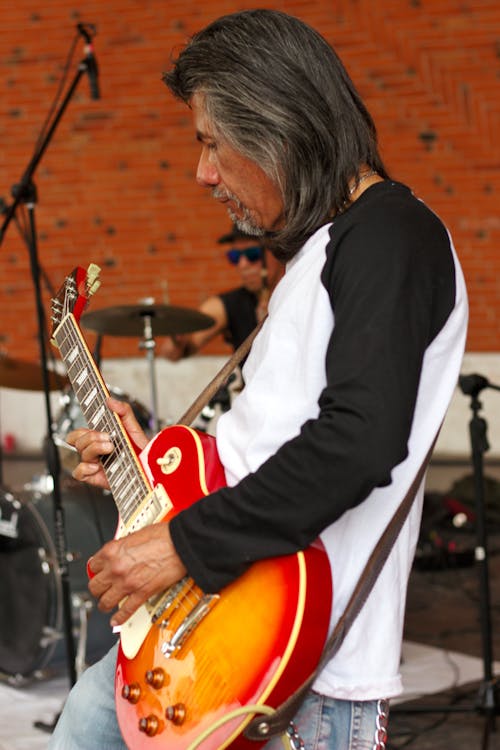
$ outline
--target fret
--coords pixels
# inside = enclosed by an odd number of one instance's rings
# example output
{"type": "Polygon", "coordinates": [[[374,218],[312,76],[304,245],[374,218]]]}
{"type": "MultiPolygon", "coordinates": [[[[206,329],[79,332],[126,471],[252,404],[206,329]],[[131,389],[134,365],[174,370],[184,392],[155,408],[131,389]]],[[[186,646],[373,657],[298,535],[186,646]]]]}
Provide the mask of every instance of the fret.
{"type": "Polygon", "coordinates": [[[105,400],[109,394],[102,384],[73,315],[67,315],[53,335],[58,346],[70,380],[86,421],[91,428],[108,433],[115,447],[113,453],[101,459],[102,464],[122,520],[126,525],[152,490],[137,462],[135,455],[128,442],[125,431],[106,404],[105,400]]]}
{"type": "Polygon", "coordinates": [[[78,348],[76,347],[71,351],[70,351],[67,357],[67,360],[71,366],[74,360],[78,355],[78,348]]]}
{"type": "Polygon", "coordinates": [[[89,420],[90,424],[96,429],[101,429],[100,427],[104,420],[105,412],[105,406],[102,404],[89,420]]]}
{"type": "Polygon", "coordinates": [[[118,494],[123,493],[123,496],[127,499],[127,503],[133,501],[133,492],[136,492],[130,482],[135,478],[128,476],[127,477],[127,473],[122,473],[117,476],[115,480],[114,485],[118,494]]]}
{"type": "Polygon", "coordinates": [[[123,454],[119,454],[115,457],[114,453],[110,454],[110,455],[103,458],[102,462],[109,480],[115,472],[120,471],[122,465],[125,460],[125,456],[123,454]]]}
{"type": "Polygon", "coordinates": [[[88,370],[85,366],[75,379],[75,381],[79,386],[83,384],[88,375],[88,370]]]}
{"type": "Polygon", "coordinates": [[[94,400],[97,394],[97,388],[94,386],[90,392],[88,394],[83,400],[82,404],[81,404],[85,414],[86,414],[85,406],[86,408],[87,406],[87,412],[89,406],[94,400]]]}
{"type": "Polygon", "coordinates": [[[137,486],[127,493],[126,499],[127,509],[135,509],[134,501],[140,493],[141,497],[137,499],[142,500],[142,488],[139,486],[137,486]]]}

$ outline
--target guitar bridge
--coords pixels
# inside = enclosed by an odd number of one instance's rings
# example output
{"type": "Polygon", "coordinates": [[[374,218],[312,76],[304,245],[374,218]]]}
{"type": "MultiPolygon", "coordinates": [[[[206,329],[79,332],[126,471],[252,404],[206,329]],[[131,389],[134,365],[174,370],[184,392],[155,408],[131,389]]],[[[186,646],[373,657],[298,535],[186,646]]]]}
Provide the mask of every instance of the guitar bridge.
{"type": "Polygon", "coordinates": [[[170,658],[180,650],[191,633],[212,609],[219,599],[219,595],[204,595],[193,609],[176,629],[170,640],[164,641],[161,645],[161,652],[166,658],[170,658]]]}
{"type": "Polygon", "coordinates": [[[168,640],[164,640],[161,646],[161,651],[167,659],[179,651],[191,633],[212,609],[220,598],[218,594],[210,595],[204,594],[194,583],[191,578],[185,577],[168,589],[161,598],[156,600],[154,604],[154,611],[151,617],[151,623],[169,635],[168,640]]]}

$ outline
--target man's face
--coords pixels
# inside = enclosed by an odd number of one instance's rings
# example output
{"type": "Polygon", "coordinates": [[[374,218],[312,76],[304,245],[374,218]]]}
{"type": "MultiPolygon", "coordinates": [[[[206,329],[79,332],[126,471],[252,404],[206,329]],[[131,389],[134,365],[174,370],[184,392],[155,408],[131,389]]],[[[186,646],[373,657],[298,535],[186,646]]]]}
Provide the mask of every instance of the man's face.
{"type": "Polygon", "coordinates": [[[283,221],[283,205],[280,191],[259,166],[235,150],[226,142],[216,135],[205,112],[203,96],[196,93],[190,102],[198,141],[201,145],[201,154],[197,170],[197,184],[211,189],[213,196],[225,206],[231,219],[241,230],[255,235],[278,229],[283,221]]]}
{"type": "MultiPolygon", "coordinates": [[[[248,240],[241,238],[234,241],[234,247],[230,250],[236,253],[240,253],[239,258],[232,261],[232,264],[236,266],[240,275],[241,285],[245,287],[249,292],[257,293],[262,289],[266,274],[262,257],[256,259],[248,258],[244,251],[250,248],[255,249],[255,239],[250,244],[248,240]]],[[[264,250],[261,249],[261,255],[264,250]]]]}

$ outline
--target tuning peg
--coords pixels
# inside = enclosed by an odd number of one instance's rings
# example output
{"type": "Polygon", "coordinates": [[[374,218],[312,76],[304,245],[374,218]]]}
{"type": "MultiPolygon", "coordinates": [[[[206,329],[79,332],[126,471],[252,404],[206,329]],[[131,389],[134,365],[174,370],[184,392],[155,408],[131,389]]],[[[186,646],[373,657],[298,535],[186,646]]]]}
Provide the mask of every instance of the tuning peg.
{"type": "Polygon", "coordinates": [[[92,263],[88,266],[87,273],[87,291],[89,296],[95,294],[98,290],[101,285],[99,278],[101,268],[96,264],[92,263]]]}

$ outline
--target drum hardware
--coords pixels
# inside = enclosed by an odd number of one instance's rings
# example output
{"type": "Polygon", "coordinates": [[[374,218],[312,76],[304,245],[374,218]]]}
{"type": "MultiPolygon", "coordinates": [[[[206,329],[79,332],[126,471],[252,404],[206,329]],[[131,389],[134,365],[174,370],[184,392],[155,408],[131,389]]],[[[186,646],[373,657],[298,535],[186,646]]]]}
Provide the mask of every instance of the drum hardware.
{"type": "Polygon", "coordinates": [[[146,298],[137,305],[129,305],[107,308],[84,314],[81,319],[81,325],[100,334],[106,334],[114,336],[127,336],[142,337],[139,343],[139,349],[145,350],[149,366],[152,418],[155,431],[159,430],[161,426],[158,418],[156,377],[155,372],[155,335],[177,335],[189,333],[211,327],[215,322],[213,318],[196,310],[176,306],[155,304],[153,298],[146,298]]]}
{"type": "MultiPolygon", "coordinates": [[[[60,401],[61,407],[53,427],[53,439],[58,448],[62,466],[70,475],[79,462],[79,455],[75,447],[66,442],[66,438],[71,431],[87,426],[83,413],[77,401],[74,391],[69,386],[62,395],[60,401]]],[[[109,393],[116,399],[129,403],[138,422],[146,434],[152,436],[153,419],[150,411],[142,404],[117,387],[107,385],[109,393]]]]}
{"type": "MultiPolygon", "coordinates": [[[[42,630],[42,634],[39,641],[40,645],[43,649],[47,649],[58,642],[62,639],[62,635],[60,631],[48,626],[44,626],[42,630]]],[[[41,672],[38,673],[40,676],[41,672]]]]}
{"type": "Polygon", "coordinates": [[[144,316],[150,317],[155,335],[171,336],[189,333],[208,328],[216,322],[209,316],[196,310],[176,306],[155,304],[153,298],[146,298],[139,304],[110,307],[85,313],[81,318],[82,326],[95,332],[113,336],[134,337],[142,337],[144,332],[144,316]]]}
{"type": "Polygon", "coordinates": [[[231,403],[231,387],[238,377],[237,373],[232,373],[225,384],[221,386],[210,400],[201,411],[198,417],[198,420],[194,422],[194,426],[201,431],[206,432],[213,431],[216,418],[230,409],[231,403]]]}
{"type": "Polygon", "coordinates": [[[6,537],[12,539],[17,539],[19,535],[18,527],[19,513],[22,504],[8,491],[3,490],[5,497],[12,505],[13,510],[8,518],[4,518],[0,507],[0,536],[6,537]]]}
{"type": "MultiPolygon", "coordinates": [[[[0,517],[7,534],[0,534],[0,562],[2,569],[0,580],[0,598],[3,616],[0,620],[0,678],[15,687],[46,678],[58,672],[65,665],[61,575],[53,540],[55,531],[51,495],[32,488],[44,484],[37,478],[18,493],[0,492],[0,517]]],[[[113,537],[118,523],[118,514],[111,494],[82,484],[66,476],[62,482],[68,540],[67,567],[71,581],[72,635],[76,645],[75,670],[78,677],[85,668],[105,654],[117,639],[109,625],[109,616],[97,610],[87,589],[86,560],[109,539],[113,537]]]]}
{"type": "MultiPolygon", "coordinates": [[[[89,618],[94,606],[90,596],[82,592],[72,594],[71,601],[77,620],[77,625],[74,629],[74,637],[77,644],[75,662],[77,680],[85,669],[89,666],[86,655],[87,650],[88,628],[89,618]]],[[[44,626],[40,640],[40,646],[46,650],[62,641],[63,636],[60,630],[48,626],[44,626]]],[[[44,675],[39,671],[37,676],[40,680],[44,675]]]]}
{"type": "Polygon", "coordinates": [[[76,666],[77,680],[88,666],[86,660],[86,651],[87,641],[88,623],[89,617],[94,605],[89,595],[82,593],[72,595],[73,605],[78,612],[79,618],[79,636],[75,662],[76,666]]]}
{"type": "Polygon", "coordinates": [[[155,431],[160,431],[160,424],[158,416],[158,410],[157,389],[155,365],[155,352],[156,342],[153,336],[152,319],[152,315],[146,314],[143,317],[144,328],[143,337],[139,342],[139,348],[145,350],[146,355],[149,365],[151,404],[153,418],[153,422],[155,431]]]}
{"type": "MultiPolygon", "coordinates": [[[[10,358],[0,354],[0,387],[32,391],[43,391],[43,376],[42,369],[38,364],[26,362],[10,358]]],[[[62,390],[69,382],[68,378],[54,371],[48,371],[48,386],[51,391],[62,390]]]]}
{"type": "Polygon", "coordinates": [[[53,477],[47,473],[33,476],[31,482],[24,484],[24,490],[33,493],[34,497],[39,497],[43,495],[47,495],[53,492],[54,486],[53,477]]]}
{"type": "Polygon", "coordinates": [[[490,448],[487,435],[487,421],[479,415],[482,405],[478,396],[486,387],[500,392],[500,385],[493,384],[479,374],[459,375],[459,385],[463,394],[470,396],[471,418],[469,422],[469,434],[471,449],[471,461],[473,469],[475,504],[476,543],[474,551],[474,559],[477,567],[479,588],[479,613],[480,617],[483,670],[483,678],[480,682],[475,703],[468,705],[442,705],[432,706],[418,705],[417,707],[395,706],[391,711],[401,713],[476,713],[484,717],[484,723],[481,750],[487,750],[491,734],[496,728],[496,720],[500,712],[500,684],[493,672],[493,654],[489,562],[485,492],[484,463],[484,453],[490,448]]]}
{"type": "MultiPolygon", "coordinates": [[[[74,635],[77,645],[75,661],[77,680],[89,665],[86,656],[87,646],[89,617],[94,606],[89,595],[80,592],[72,595],[72,604],[78,618],[78,626],[74,628],[74,635]]],[[[48,671],[43,669],[36,669],[29,677],[19,674],[12,675],[0,672],[0,678],[15,687],[20,687],[31,683],[34,679],[39,680],[45,679],[48,675],[48,671]]],[[[45,650],[52,649],[62,642],[63,635],[60,629],[44,626],[41,635],[39,643],[40,647],[45,650]]]]}
{"type": "Polygon", "coordinates": [[[47,554],[45,549],[41,547],[38,548],[38,553],[40,560],[40,566],[42,571],[45,575],[49,574],[51,569],[54,564],[54,561],[48,558],[47,554]]]}

